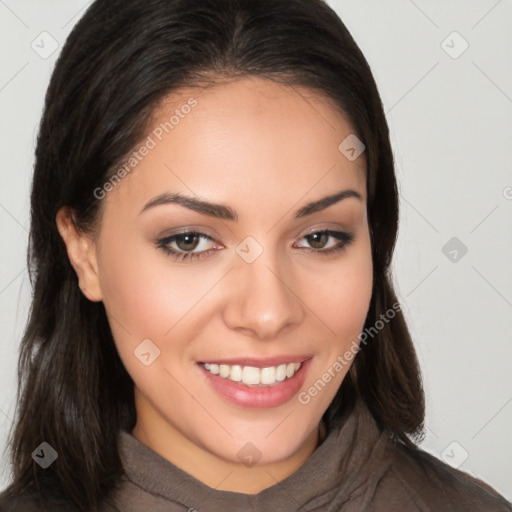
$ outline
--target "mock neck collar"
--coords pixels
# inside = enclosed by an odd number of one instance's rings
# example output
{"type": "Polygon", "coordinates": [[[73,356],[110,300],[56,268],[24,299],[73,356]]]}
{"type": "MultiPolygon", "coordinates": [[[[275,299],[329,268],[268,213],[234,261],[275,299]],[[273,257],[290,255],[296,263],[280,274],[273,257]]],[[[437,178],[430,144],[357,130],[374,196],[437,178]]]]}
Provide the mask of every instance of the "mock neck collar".
{"type": "Polygon", "coordinates": [[[326,436],[303,466],[280,482],[255,494],[249,494],[213,489],[179,468],[140,442],[128,432],[122,430],[119,435],[119,451],[127,478],[145,491],[182,504],[199,512],[210,510],[213,502],[215,510],[292,511],[301,509],[307,503],[312,510],[323,506],[327,510],[336,503],[341,504],[351,496],[372,492],[379,477],[389,465],[383,456],[389,436],[379,430],[367,407],[361,401],[357,401],[351,411],[345,411],[330,423],[326,436]],[[371,462],[372,470],[368,468],[371,462]]]}

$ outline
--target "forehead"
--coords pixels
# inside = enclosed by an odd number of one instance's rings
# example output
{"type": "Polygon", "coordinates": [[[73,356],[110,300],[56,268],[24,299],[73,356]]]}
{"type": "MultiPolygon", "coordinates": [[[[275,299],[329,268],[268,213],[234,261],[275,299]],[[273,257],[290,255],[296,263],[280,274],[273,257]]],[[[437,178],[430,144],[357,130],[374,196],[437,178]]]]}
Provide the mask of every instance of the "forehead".
{"type": "Polygon", "coordinates": [[[318,142],[321,134],[330,131],[335,138],[355,132],[355,128],[350,124],[338,105],[331,99],[317,91],[313,91],[297,86],[289,86],[267,79],[252,76],[227,82],[214,84],[207,87],[198,87],[180,89],[166,96],[154,110],[150,126],[156,126],[169,120],[173,113],[186,109],[187,113],[174,121],[180,123],[186,117],[192,117],[196,122],[195,130],[198,134],[201,127],[213,134],[228,129],[232,135],[233,129],[244,126],[247,131],[251,127],[263,137],[263,131],[275,135],[279,130],[283,137],[311,137],[311,142],[318,142]],[[186,106],[192,98],[197,104],[192,110],[186,106]]]}
{"type": "Polygon", "coordinates": [[[247,205],[257,197],[265,197],[267,207],[282,205],[284,197],[291,205],[307,195],[312,198],[342,187],[358,189],[365,198],[366,166],[364,154],[352,162],[339,150],[340,143],[355,131],[334,103],[329,99],[302,88],[286,86],[263,78],[251,77],[203,88],[195,87],[177,90],[164,98],[156,108],[141,145],[151,139],[152,147],[109,198],[124,197],[132,206],[167,191],[185,192],[224,202],[236,201],[247,205]]]}

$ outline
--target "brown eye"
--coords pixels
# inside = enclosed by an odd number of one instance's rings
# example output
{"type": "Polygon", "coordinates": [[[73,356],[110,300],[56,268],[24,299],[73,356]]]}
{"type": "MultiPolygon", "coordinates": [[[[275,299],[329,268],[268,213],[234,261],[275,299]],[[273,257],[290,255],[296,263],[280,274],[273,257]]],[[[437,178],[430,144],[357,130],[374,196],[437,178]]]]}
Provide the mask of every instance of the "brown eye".
{"type": "Polygon", "coordinates": [[[329,233],[323,232],[319,232],[308,235],[307,234],[304,238],[308,239],[308,242],[312,248],[319,249],[323,248],[326,244],[330,237],[329,233]]]}
{"type": "Polygon", "coordinates": [[[157,248],[162,250],[167,254],[178,260],[191,260],[205,258],[213,251],[218,249],[212,249],[212,245],[215,245],[213,239],[209,236],[203,233],[190,231],[175,234],[156,241],[157,248]]]}
{"type": "Polygon", "coordinates": [[[306,251],[317,254],[326,255],[343,249],[349,246],[356,237],[351,233],[331,230],[323,230],[310,233],[302,237],[310,247],[299,246],[306,251]]]}
{"type": "Polygon", "coordinates": [[[176,236],[175,239],[176,246],[181,250],[186,251],[194,250],[199,245],[200,237],[196,234],[192,234],[186,233],[188,234],[184,234],[176,236]]]}

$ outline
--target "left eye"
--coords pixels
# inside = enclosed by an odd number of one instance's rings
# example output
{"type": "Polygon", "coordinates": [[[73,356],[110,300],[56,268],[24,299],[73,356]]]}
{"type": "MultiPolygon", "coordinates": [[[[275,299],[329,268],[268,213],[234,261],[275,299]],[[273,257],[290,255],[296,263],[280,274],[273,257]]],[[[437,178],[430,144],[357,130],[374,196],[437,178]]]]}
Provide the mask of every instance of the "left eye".
{"type": "Polygon", "coordinates": [[[351,234],[345,232],[330,230],[311,232],[302,238],[307,240],[309,245],[314,249],[319,249],[315,252],[330,252],[333,250],[341,249],[350,244],[354,238],[351,234]],[[328,239],[332,241],[338,240],[338,242],[333,245],[326,247],[328,239]]]}

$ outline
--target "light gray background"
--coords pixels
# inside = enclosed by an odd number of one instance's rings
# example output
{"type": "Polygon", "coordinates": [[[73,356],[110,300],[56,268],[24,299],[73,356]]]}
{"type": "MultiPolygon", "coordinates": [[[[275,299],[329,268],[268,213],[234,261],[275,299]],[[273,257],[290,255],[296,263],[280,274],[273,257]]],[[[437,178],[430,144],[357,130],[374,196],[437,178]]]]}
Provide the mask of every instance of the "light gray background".
{"type": "MultiPolygon", "coordinates": [[[[511,336],[512,301],[512,0],[330,0],[368,59],[381,92],[391,131],[401,196],[401,223],[394,264],[397,290],[416,345],[423,372],[427,399],[427,435],[421,447],[446,461],[484,480],[512,501],[512,450],[510,436],[512,423],[511,336]],[[442,249],[453,236],[455,245],[442,249]],[[462,256],[461,243],[468,249],[462,256]],[[459,56],[466,43],[470,46],[459,56]]],[[[1,339],[0,376],[0,448],[4,448],[14,410],[17,352],[30,302],[30,287],[24,264],[29,220],[29,192],[35,139],[46,87],[61,45],[89,2],[75,0],[0,0],[0,125],[1,129],[0,194],[0,317],[1,339]],[[32,42],[39,53],[49,52],[52,40],[41,32],[48,32],[60,47],[45,60],[31,47],[32,42]]],[[[6,486],[10,475],[5,452],[1,460],[0,489],[6,486]]]]}

